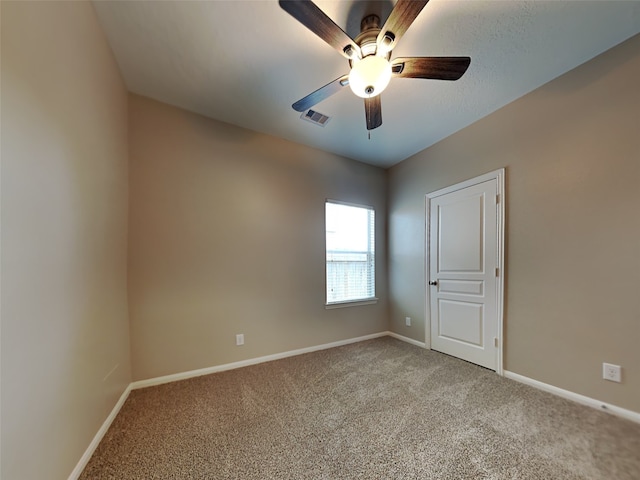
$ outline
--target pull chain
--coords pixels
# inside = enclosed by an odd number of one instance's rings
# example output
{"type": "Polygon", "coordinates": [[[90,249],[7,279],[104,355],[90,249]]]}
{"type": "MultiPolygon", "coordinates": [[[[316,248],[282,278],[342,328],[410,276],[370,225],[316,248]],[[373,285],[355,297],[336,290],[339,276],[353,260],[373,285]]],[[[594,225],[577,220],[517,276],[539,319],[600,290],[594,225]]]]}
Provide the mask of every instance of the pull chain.
{"type": "MultiPolygon", "coordinates": [[[[367,124],[370,118],[371,113],[370,108],[370,102],[366,102],[367,109],[368,111],[367,118],[367,124]]],[[[372,131],[368,128],[368,123],[367,126],[368,134],[368,138],[369,142],[371,138],[370,132],[372,131]]]]}

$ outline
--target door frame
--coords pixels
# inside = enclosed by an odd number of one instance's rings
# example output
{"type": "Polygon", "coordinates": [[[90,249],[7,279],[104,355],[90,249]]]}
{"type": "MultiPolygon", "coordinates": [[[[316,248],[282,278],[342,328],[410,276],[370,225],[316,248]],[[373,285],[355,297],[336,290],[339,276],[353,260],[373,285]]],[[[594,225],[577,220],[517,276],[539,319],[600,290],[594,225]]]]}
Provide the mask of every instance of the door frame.
{"type": "Polygon", "coordinates": [[[497,240],[497,256],[496,309],[498,326],[496,330],[498,346],[496,350],[496,373],[504,376],[503,355],[504,340],[503,331],[505,272],[504,264],[505,208],[505,168],[501,168],[462,182],[425,194],[425,206],[426,210],[425,221],[425,280],[424,284],[425,298],[425,347],[431,350],[431,290],[428,286],[431,265],[430,252],[431,230],[430,226],[431,206],[431,199],[478,184],[495,179],[497,183],[497,202],[496,206],[497,240]]]}

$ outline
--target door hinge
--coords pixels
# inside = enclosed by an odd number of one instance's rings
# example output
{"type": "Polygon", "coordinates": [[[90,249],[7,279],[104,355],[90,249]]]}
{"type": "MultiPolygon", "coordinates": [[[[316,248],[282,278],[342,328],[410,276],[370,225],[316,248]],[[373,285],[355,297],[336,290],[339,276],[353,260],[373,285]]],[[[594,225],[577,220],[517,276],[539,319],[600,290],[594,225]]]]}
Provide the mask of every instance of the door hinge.
{"type": "Polygon", "coordinates": [[[495,199],[495,203],[498,204],[500,203],[500,195],[498,194],[496,194],[495,199]]]}
{"type": "Polygon", "coordinates": [[[495,269],[495,276],[498,277],[499,277],[499,269],[497,266],[495,269]]]}
{"type": "Polygon", "coordinates": [[[494,347],[496,347],[496,349],[499,345],[499,339],[496,337],[494,337],[494,347]]]}

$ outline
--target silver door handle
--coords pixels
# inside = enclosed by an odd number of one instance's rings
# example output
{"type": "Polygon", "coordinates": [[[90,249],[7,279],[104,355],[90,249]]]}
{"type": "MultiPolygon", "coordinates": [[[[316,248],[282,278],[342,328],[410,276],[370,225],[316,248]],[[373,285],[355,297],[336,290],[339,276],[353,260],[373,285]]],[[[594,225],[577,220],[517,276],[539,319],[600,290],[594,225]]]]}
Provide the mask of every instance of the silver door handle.
{"type": "Polygon", "coordinates": [[[439,283],[436,281],[431,281],[430,280],[429,285],[434,286],[435,286],[439,283]]]}

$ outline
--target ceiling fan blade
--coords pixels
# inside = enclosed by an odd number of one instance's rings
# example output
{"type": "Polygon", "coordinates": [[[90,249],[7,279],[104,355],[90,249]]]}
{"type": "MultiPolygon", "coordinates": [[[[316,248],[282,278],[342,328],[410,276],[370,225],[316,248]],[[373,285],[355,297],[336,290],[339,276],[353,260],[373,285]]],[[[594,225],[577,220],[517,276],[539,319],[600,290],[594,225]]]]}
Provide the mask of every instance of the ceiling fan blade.
{"type": "Polygon", "coordinates": [[[382,125],[381,98],[380,94],[374,97],[367,97],[364,99],[366,120],[367,126],[367,130],[372,130],[382,125]]]}
{"type": "Polygon", "coordinates": [[[470,57],[403,57],[392,60],[392,74],[394,77],[407,78],[416,78],[446,80],[457,80],[465,73],[470,64],[470,57]]]}
{"type": "Polygon", "coordinates": [[[325,99],[338,92],[345,86],[349,84],[348,79],[348,74],[340,77],[320,88],[294,103],[291,108],[299,112],[303,112],[325,99]]]}
{"type": "Polygon", "coordinates": [[[306,0],[279,0],[280,7],[348,59],[360,54],[360,49],[353,39],[336,24],[318,7],[312,1],[306,0]]]}
{"type": "Polygon", "coordinates": [[[381,30],[378,35],[376,43],[380,46],[384,44],[384,38],[388,33],[392,33],[392,40],[390,45],[387,45],[387,49],[390,50],[394,47],[410,26],[422,10],[429,0],[398,0],[381,30]]]}

